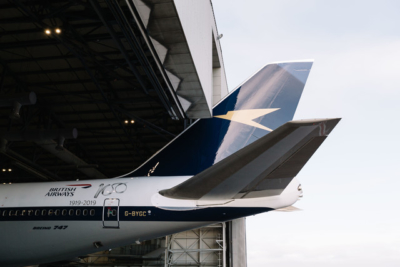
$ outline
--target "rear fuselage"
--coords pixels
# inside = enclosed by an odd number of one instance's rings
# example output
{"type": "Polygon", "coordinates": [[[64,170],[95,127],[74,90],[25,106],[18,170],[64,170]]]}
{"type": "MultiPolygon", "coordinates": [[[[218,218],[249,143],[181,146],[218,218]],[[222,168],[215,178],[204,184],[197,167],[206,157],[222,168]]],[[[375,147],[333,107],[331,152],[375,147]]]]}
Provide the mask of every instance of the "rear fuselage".
{"type": "Polygon", "coordinates": [[[178,177],[147,177],[65,182],[0,185],[0,235],[2,239],[0,246],[0,266],[21,266],[61,260],[120,246],[139,241],[147,240],[215,223],[234,219],[289,206],[299,198],[298,183],[295,178],[285,191],[279,196],[261,198],[218,201],[199,202],[194,200],[178,200],[166,198],[157,193],[161,190],[173,187],[191,177],[185,176],[178,177]]]}

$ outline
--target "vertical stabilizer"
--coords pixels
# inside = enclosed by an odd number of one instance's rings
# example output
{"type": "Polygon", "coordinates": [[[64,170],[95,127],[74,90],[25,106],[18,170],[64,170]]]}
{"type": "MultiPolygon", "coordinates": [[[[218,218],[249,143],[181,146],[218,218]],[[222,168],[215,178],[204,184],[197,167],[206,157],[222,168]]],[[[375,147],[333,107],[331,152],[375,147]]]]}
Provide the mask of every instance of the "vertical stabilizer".
{"type": "Polygon", "coordinates": [[[292,120],[312,66],[312,61],[272,63],[265,66],[213,107],[213,118],[198,120],[141,166],[124,177],[137,176],[147,176],[150,169],[155,170],[150,175],[161,176],[195,175],[234,153],[269,133],[288,121],[292,120]]]}

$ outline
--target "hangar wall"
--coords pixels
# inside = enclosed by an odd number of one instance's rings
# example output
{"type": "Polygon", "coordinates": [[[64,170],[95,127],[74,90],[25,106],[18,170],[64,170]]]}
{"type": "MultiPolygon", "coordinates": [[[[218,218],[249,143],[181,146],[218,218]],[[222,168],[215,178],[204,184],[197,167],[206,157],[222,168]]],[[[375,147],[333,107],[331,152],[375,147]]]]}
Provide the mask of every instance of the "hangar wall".
{"type": "Polygon", "coordinates": [[[186,37],[193,58],[209,107],[211,107],[221,99],[221,96],[225,96],[228,92],[227,84],[221,49],[218,37],[218,33],[211,2],[209,1],[185,0],[174,0],[186,37]]]}
{"type": "Polygon", "coordinates": [[[221,49],[219,39],[223,36],[218,33],[211,2],[207,1],[185,0],[133,0],[134,5],[143,24],[142,32],[144,37],[148,36],[160,61],[163,65],[185,111],[187,116],[192,119],[197,118],[208,118],[212,116],[212,108],[228,91],[221,49]]]}

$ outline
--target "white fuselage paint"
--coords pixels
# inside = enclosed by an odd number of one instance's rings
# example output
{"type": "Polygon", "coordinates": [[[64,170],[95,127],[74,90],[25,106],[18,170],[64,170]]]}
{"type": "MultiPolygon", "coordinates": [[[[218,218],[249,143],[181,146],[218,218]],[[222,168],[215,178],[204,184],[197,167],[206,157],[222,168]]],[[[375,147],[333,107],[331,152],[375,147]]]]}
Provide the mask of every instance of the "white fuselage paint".
{"type": "Polygon", "coordinates": [[[295,178],[279,196],[219,201],[211,201],[181,200],[166,198],[157,193],[161,190],[170,188],[190,178],[191,177],[146,177],[82,181],[0,185],[0,234],[2,242],[0,242],[0,266],[22,266],[64,260],[111,248],[151,239],[232,219],[231,217],[224,219],[225,212],[224,208],[248,211],[245,216],[252,215],[252,211],[259,208],[270,209],[277,209],[289,206],[296,202],[301,194],[298,188],[299,184],[295,178]],[[103,205],[110,202],[119,203],[119,208],[114,207],[119,212],[113,221],[104,222],[103,213],[107,214],[107,208],[103,205]],[[62,215],[62,210],[71,210],[81,210],[81,215],[73,219],[68,215],[62,215]],[[190,217],[193,211],[199,211],[206,217],[195,220],[190,217]],[[41,212],[46,211],[46,216],[35,216],[36,209],[41,212]],[[96,248],[93,242],[101,242],[102,247],[96,248]],[[119,228],[104,228],[104,224],[114,226],[119,228]],[[95,216],[89,215],[92,209],[96,212],[95,216]],[[87,188],[83,188],[84,183],[91,186],[87,188]],[[52,215],[48,215],[48,210],[53,210],[52,215]],[[82,215],[86,208],[88,215],[82,215]],[[56,217],[54,213],[57,209],[59,213],[56,217]],[[15,215],[17,208],[19,213],[15,215]],[[218,214],[219,210],[224,214],[218,214]],[[189,213],[188,218],[184,216],[189,213]]]}

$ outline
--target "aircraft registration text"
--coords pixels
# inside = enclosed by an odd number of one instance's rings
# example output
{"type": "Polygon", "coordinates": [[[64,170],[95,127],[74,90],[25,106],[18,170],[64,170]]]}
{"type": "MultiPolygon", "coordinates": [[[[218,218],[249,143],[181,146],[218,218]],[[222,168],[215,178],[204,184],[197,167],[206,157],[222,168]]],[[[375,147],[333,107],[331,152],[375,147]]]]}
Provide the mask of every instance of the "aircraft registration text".
{"type": "Polygon", "coordinates": [[[131,216],[136,217],[134,216],[141,217],[147,216],[147,212],[145,211],[136,211],[128,212],[130,211],[125,211],[125,216],[131,216]]]}

